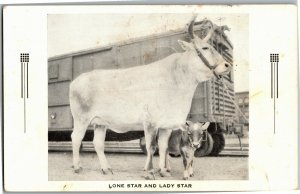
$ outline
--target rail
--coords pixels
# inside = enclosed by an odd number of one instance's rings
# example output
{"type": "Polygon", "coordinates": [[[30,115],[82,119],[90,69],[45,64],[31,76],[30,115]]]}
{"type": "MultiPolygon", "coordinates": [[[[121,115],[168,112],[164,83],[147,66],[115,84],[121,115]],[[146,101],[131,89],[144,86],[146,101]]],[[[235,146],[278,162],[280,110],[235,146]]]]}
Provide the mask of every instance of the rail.
{"type": "MultiPolygon", "coordinates": [[[[138,142],[105,142],[105,152],[114,153],[134,153],[139,154],[143,153],[138,142]]],[[[247,144],[243,144],[242,148],[238,145],[229,145],[225,146],[224,150],[220,152],[219,156],[248,156],[249,149],[247,144]]],[[[72,150],[72,144],[70,141],[64,142],[48,142],[48,151],[67,152],[71,152],[72,150]]],[[[88,152],[95,152],[93,142],[89,141],[82,141],[81,151],[88,152]]]]}

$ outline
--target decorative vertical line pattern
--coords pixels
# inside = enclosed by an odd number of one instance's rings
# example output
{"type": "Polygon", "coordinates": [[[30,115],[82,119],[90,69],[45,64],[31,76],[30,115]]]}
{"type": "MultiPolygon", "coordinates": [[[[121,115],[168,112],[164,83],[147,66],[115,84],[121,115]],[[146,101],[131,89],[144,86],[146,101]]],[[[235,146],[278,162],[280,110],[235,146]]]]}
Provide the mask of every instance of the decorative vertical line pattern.
{"type": "Polygon", "coordinates": [[[26,72],[25,63],[23,63],[24,65],[24,77],[23,75],[24,78],[24,82],[23,80],[24,84],[24,90],[23,88],[24,92],[24,101],[23,99],[24,105],[24,133],[26,133],[26,100],[25,96],[26,90],[25,89],[26,85],[25,81],[26,83],[25,75],[26,77],[26,72]]]}
{"type": "Polygon", "coordinates": [[[279,64],[279,54],[270,54],[271,72],[271,99],[273,99],[273,108],[274,126],[274,133],[275,135],[276,127],[276,99],[278,99],[279,95],[279,83],[278,79],[279,75],[278,62],[279,64]]]}
{"type": "MultiPolygon", "coordinates": [[[[279,89],[278,82],[279,78],[278,73],[279,72],[278,68],[278,64],[279,60],[277,58],[276,67],[277,71],[276,69],[277,74],[276,78],[277,82],[276,87],[277,85],[277,91],[276,89],[277,93],[277,100],[278,98],[278,93],[279,89]]],[[[277,55],[277,57],[278,57],[278,56],[277,55]]]]}
{"type": "Polygon", "coordinates": [[[275,116],[276,110],[275,96],[276,92],[276,68],[275,64],[277,63],[273,63],[274,67],[273,70],[274,68],[274,74],[273,78],[274,82],[273,87],[274,85],[274,89],[273,92],[274,90],[273,98],[274,96],[273,101],[274,106],[273,109],[273,116],[274,118],[273,117],[274,122],[273,120],[274,124],[274,133],[275,135],[276,127],[276,114],[275,116]]]}
{"type": "Polygon", "coordinates": [[[24,133],[26,133],[26,99],[30,98],[29,97],[29,89],[28,78],[29,78],[28,74],[29,58],[29,53],[20,53],[21,72],[21,98],[23,98],[24,114],[24,133]]]}
{"type": "Polygon", "coordinates": [[[23,64],[21,61],[21,98],[23,98],[23,64]]]}
{"type": "Polygon", "coordinates": [[[27,72],[26,79],[26,85],[27,91],[26,89],[27,99],[28,97],[28,61],[26,64],[26,74],[27,72]]]}
{"type": "Polygon", "coordinates": [[[271,61],[271,98],[273,98],[273,64],[271,61]]]}
{"type": "Polygon", "coordinates": [[[23,69],[24,69],[23,73],[24,71],[23,80],[24,78],[23,84],[24,98],[23,103],[24,101],[24,114],[23,112],[24,116],[24,133],[26,133],[26,101],[25,97],[26,93],[25,86],[26,88],[26,70],[25,63],[23,63],[24,67],[23,69]]]}

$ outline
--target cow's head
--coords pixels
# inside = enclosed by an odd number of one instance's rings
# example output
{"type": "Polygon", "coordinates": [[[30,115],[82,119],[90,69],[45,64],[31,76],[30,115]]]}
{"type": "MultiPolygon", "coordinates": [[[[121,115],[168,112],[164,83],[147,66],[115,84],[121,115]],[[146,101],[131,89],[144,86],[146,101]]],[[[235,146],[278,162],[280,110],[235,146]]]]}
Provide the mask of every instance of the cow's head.
{"type": "MultiPolygon", "coordinates": [[[[193,65],[197,64],[197,68],[195,68],[196,71],[203,72],[207,74],[210,73],[210,75],[224,75],[229,73],[232,69],[232,65],[224,60],[223,58],[208,42],[214,32],[214,26],[212,22],[208,20],[203,20],[201,27],[207,29],[208,27],[208,32],[206,36],[202,38],[202,39],[195,35],[193,28],[195,22],[196,16],[194,16],[188,27],[188,32],[191,38],[191,42],[187,42],[180,40],[178,40],[179,43],[184,50],[191,53],[189,60],[189,63],[192,63],[193,65]],[[201,64],[199,67],[199,63],[201,64]]],[[[203,81],[200,77],[199,81],[203,81]]],[[[203,76],[202,74],[198,76],[203,76]]]]}
{"type": "Polygon", "coordinates": [[[203,123],[199,123],[199,122],[194,123],[190,121],[188,121],[186,122],[187,128],[186,126],[186,131],[188,135],[188,139],[190,144],[193,148],[198,149],[201,145],[203,139],[204,133],[207,129],[210,124],[210,122],[203,123]]]}

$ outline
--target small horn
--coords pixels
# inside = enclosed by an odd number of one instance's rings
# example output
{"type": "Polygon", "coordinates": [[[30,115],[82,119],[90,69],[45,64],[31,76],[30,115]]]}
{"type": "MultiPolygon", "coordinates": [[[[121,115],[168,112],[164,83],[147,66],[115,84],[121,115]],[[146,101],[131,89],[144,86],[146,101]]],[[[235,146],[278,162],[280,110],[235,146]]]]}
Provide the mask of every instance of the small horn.
{"type": "Polygon", "coordinates": [[[178,128],[182,131],[187,131],[188,126],[186,125],[182,125],[182,126],[178,128]]]}
{"type": "Polygon", "coordinates": [[[209,128],[210,122],[207,122],[203,124],[202,127],[203,130],[207,130],[208,126],[209,128]]]}
{"type": "Polygon", "coordinates": [[[193,126],[193,122],[188,120],[186,121],[186,125],[190,127],[192,124],[193,126]]]}
{"type": "Polygon", "coordinates": [[[191,38],[191,39],[195,39],[196,34],[195,36],[194,31],[193,29],[195,21],[197,17],[197,15],[194,15],[192,18],[192,19],[188,27],[188,32],[191,38]]]}

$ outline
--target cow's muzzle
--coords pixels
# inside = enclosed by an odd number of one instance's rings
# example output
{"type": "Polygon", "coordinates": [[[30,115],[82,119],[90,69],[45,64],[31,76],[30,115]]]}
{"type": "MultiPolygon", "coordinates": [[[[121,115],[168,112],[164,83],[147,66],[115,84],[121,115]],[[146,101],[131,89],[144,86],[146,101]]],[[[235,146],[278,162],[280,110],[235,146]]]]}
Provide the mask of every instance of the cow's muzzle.
{"type": "Polygon", "coordinates": [[[200,144],[201,146],[200,142],[193,142],[193,148],[197,149],[200,148],[200,144]]]}

